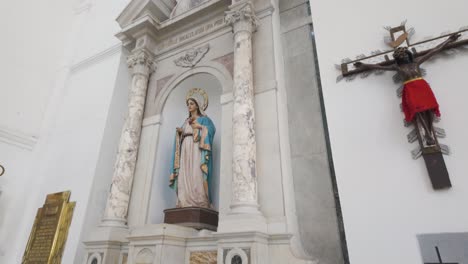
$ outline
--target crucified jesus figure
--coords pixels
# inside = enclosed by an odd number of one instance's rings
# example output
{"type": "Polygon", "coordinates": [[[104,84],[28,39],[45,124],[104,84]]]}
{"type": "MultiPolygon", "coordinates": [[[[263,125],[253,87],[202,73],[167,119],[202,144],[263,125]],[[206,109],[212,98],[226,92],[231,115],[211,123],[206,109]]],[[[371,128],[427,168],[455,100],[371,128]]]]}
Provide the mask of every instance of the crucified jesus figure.
{"type": "Polygon", "coordinates": [[[360,62],[353,63],[356,68],[362,68],[372,70],[377,70],[396,71],[402,78],[404,82],[404,87],[402,97],[402,104],[406,122],[411,122],[416,119],[421,125],[424,131],[424,138],[428,146],[435,145],[436,141],[433,129],[433,124],[434,114],[440,117],[439,107],[438,103],[428,83],[422,77],[420,65],[431,57],[440,52],[449,44],[455,41],[460,37],[459,33],[452,35],[446,40],[422,56],[415,59],[412,53],[405,47],[399,47],[394,51],[393,56],[395,60],[395,64],[387,66],[383,66],[378,64],[367,64],[360,62]]]}

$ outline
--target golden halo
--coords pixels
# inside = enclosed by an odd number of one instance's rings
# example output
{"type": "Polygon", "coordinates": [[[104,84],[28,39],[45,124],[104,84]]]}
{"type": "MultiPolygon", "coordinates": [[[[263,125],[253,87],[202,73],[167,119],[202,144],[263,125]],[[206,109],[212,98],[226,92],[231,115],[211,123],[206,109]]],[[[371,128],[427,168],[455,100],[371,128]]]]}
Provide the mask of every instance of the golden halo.
{"type": "Polygon", "coordinates": [[[200,99],[203,99],[203,104],[201,107],[204,112],[207,109],[209,101],[208,100],[208,96],[205,90],[204,90],[200,88],[193,88],[189,90],[186,96],[186,102],[189,98],[193,98],[196,99],[198,103],[200,103],[200,99]]]}

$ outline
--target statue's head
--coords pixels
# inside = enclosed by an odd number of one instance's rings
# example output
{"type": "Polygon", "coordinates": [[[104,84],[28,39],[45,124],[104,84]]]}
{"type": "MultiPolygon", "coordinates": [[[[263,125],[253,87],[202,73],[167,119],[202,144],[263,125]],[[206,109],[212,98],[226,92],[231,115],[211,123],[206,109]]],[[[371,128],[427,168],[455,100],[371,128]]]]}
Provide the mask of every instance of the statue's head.
{"type": "Polygon", "coordinates": [[[197,111],[198,115],[205,116],[205,110],[207,109],[208,105],[208,97],[207,92],[200,88],[193,88],[188,91],[188,92],[186,96],[186,102],[188,109],[189,113],[197,109],[197,111]]]}
{"type": "Polygon", "coordinates": [[[200,108],[198,103],[196,99],[194,98],[189,98],[186,100],[186,104],[189,112],[189,117],[190,115],[190,113],[196,110],[198,115],[203,115],[200,108]]]}
{"type": "Polygon", "coordinates": [[[400,64],[405,64],[412,63],[414,59],[413,56],[413,54],[405,47],[399,47],[394,51],[393,56],[397,64],[402,65],[400,64]]]}

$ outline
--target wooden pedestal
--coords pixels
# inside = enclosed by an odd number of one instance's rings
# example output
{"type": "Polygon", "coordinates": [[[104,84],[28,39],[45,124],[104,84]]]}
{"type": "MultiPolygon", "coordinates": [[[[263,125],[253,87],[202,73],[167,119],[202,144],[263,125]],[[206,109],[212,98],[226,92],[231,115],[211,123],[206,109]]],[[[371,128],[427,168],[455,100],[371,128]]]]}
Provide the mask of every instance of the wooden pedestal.
{"type": "Polygon", "coordinates": [[[187,227],[191,227],[199,230],[204,229],[215,231],[217,230],[218,222],[218,212],[210,209],[205,208],[193,207],[188,207],[184,208],[180,208],[168,209],[164,210],[165,217],[164,218],[164,223],[171,224],[179,225],[187,227]]]}

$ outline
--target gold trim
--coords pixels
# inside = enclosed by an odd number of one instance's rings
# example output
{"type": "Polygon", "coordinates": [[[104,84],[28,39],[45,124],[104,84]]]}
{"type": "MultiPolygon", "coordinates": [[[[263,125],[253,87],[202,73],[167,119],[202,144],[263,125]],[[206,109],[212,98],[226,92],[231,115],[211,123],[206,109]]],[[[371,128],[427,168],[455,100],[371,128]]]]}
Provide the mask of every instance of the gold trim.
{"type": "Polygon", "coordinates": [[[193,140],[195,143],[200,141],[199,133],[199,129],[197,128],[193,128],[193,140]]]}
{"type": "Polygon", "coordinates": [[[206,180],[204,180],[203,184],[205,193],[208,198],[209,196],[209,192],[208,181],[206,180]]]}
{"type": "Polygon", "coordinates": [[[173,172],[169,177],[169,186],[173,186],[178,176],[178,170],[180,167],[180,160],[181,140],[181,132],[180,134],[177,130],[176,132],[175,142],[174,159],[174,163],[173,172]]]}
{"type": "Polygon", "coordinates": [[[205,140],[208,135],[208,129],[207,127],[202,125],[201,137],[200,140],[199,144],[199,148],[209,151],[211,151],[211,145],[209,144],[205,144],[205,140]]]}
{"type": "Polygon", "coordinates": [[[172,169],[179,169],[180,167],[180,156],[181,140],[181,136],[179,132],[176,132],[176,140],[175,144],[176,144],[175,148],[174,163],[174,168],[172,169]]]}
{"type": "Polygon", "coordinates": [[[419,80],[423,80],[423,78],[422,77],[419,77],[415,78],[408,80],[403,83],[405,85],[411,82],[419,80]]]}
{"type": "Polygon", "coordinates": [[[208,174],[208,165],[205,163],[200,166],[200,167],[203,173],[208,174]]]}
{"type": "Polygon", "coordinates": [[[172,173],[169,178],[169,186],[172,186],[177,178],[177,175],[174,173],[172,173]]]}

